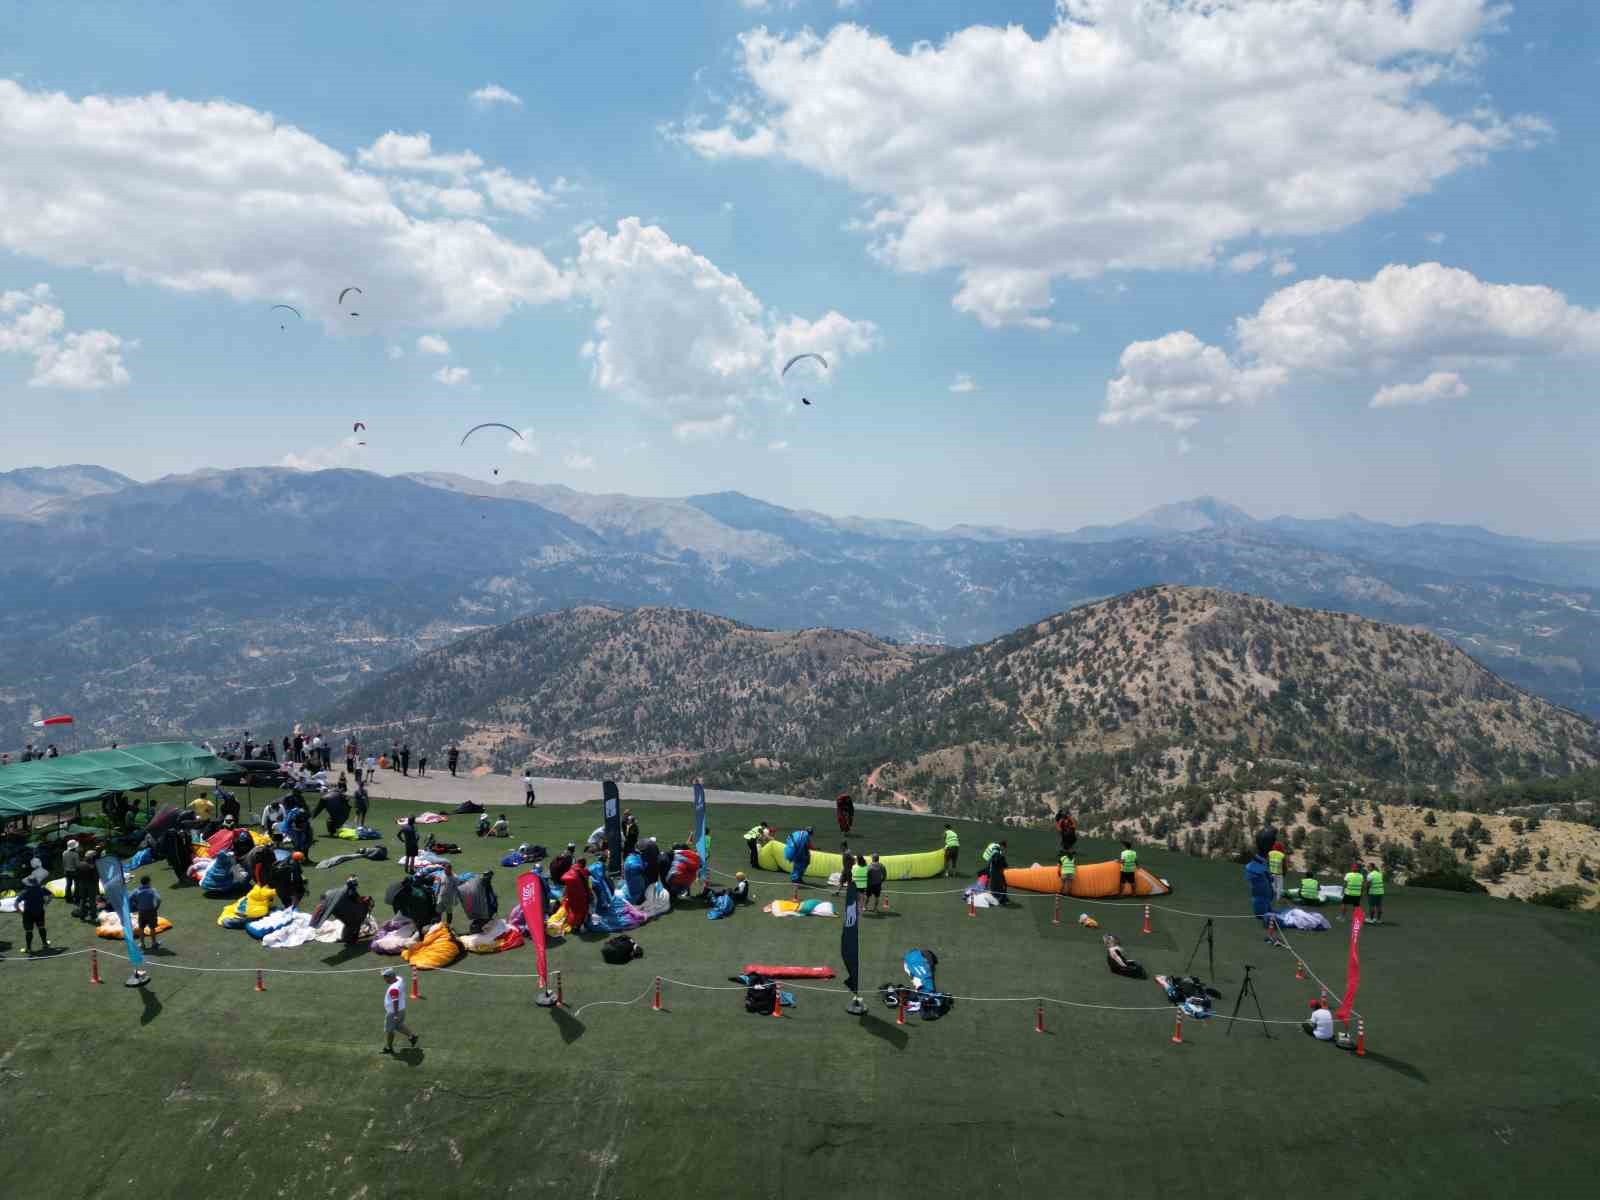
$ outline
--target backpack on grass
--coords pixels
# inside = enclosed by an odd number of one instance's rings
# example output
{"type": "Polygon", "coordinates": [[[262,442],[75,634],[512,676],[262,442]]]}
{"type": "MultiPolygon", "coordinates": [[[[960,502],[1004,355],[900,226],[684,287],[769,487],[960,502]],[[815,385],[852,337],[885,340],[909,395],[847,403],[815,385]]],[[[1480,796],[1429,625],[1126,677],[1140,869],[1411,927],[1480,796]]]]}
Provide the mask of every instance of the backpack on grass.
{"type": "Polygon", "coordinates": [[[624,964],[643,955],[643,948],[626,934],[618,934],[607,939],[600,949],[605,962],[613,964],[624,964]]]}

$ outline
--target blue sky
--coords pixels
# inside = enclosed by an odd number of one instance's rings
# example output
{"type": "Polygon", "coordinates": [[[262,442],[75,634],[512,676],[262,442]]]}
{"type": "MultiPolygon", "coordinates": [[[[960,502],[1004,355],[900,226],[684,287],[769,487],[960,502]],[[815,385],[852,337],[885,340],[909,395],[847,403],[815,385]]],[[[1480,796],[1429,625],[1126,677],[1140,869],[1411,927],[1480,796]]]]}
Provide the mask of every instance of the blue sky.
{"type": "Polygon", "coordinates": [[[922,521],[1070,527],[1210,492],[1261,514],[1357,511],[1377,519],[1470,521],[1547,537],[1598,537],[1594,368],[1600,360],[1600,285],[1594,281],[1598,19],[1583,2],[1498,5],[1472,0],[1004,4],[717,0],[694,4],[372,5],[5,5],[0,58],[0,468],[88,460],[137,476],[266,463],[448,471],[653,495],[736,489],[789,505],[922,521]],[[486,419],[530,430],[520,454],[492,436],[458,449],[460,430],[486,419]],[[828,379],[779,381],[776,366],[807,349],[829,357],[828,379]],[[365,288],[353,318],[333,302],[346,282],[365,288]],[[267,306],[282,299],[306,313],[283,330],[267,306]]]}

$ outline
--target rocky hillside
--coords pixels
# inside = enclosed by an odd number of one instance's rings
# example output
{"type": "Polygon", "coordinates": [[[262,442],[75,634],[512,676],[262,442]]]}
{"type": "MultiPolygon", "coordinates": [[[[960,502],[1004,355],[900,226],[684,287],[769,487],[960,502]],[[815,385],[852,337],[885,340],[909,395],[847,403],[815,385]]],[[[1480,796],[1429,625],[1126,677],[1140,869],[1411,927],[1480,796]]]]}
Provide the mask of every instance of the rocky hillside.
{"type": "Polygon", "coordinates": [[[1204,588],[1156,587],[1075,609],[988,643],[941,656],[886,682],[853,711],[833,710],[767,784],[827,790],[873,783],[880,794],[948,811],[1038,815],[1063,802],[1088,812],[1153,811],[1167,794],[1282,764],[1324,776],[1463,789],[1514,777],[1559,776],[1600,762],[1600,726],[1506,684],[1442,638],[1416,630],[1204,588]]]}
{"type": "Polygon", "coordinates": [[[635,779],[715,752],[756,750],[774,754],[803,745],[810,729],[832,708],[856,708],[873,688],[909,669],[930,652],[891,645],[860,633],[825,629],[775,633],[697,612],[661,608],[617,609],[589,606],[518,620],[424,655],[357,690],[322,719],[325,726],[362,728],[370,739],[408,738],[433,744],[456,739],[490,753],[502,769],[533,763],[544,772],[618,770],[635,779]]]}

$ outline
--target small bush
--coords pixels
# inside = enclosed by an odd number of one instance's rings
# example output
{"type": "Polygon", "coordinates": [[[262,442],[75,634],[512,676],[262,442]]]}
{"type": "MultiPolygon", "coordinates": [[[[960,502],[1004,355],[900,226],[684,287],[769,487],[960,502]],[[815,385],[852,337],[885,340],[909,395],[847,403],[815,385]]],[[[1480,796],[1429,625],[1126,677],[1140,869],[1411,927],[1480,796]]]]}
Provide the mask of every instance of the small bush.
{"type": "Polygon", "coordinates": [[[1565,910],[1572,910],[1578,908],[1589,894],[1589,890],[1576,884],[1568,884],[1545,890],[1535,894],[1529,898],[1529,903],[1565,910]]]}
{"type": "Polygon", "coordinates": [[[1487,893],[1487,889],[1468,874],[1460,871],[1440,870],[1416,875],[1406,881],[1406,887],[1418,887],[1468,893],[1487,893]]]}

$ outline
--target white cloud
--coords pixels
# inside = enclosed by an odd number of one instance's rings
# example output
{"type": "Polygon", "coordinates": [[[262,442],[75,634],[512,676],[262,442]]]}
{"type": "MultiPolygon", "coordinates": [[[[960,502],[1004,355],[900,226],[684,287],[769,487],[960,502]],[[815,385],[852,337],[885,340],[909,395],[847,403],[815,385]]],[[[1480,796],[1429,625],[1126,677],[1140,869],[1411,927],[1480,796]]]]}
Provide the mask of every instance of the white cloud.
{"type": "Polygon", "coordinates": [[[772,452],[786,452],[789,448],[789,442],[785,440],[776,440],[768,443],[768,450],[772,452]]]}
{"type": "Polygon", "coordinates": [[[444,386],[457,386],[470,381],[470,369],[462,366],[445,366],[436,371],[432,378],[444,386]]]}
{"type": "Polygon", "coordinates": [[[1177,452],[1180,456],[1185,456],[1191,453],[1193,449],[1193,442],[1186,436],[1180,435],[1177,440],[1176,446],[1177,452]]]}
{"type": "Polygon", "coordinates": [[[962,372],[956,374],[954,379],[950,384],[948,390],[953,393],[970,393],[977,390],[977,386],[972,376],[968,373],[962,372]]]}
{"type": "MultiPolygon", "coordinates": [[[[131,281],[191,292],[216,291],[241,301],[298,303],[347,327],[332,301],[343,286],[357,280],[370,296],[391,297],[409,321],[447,327],[494,325],[517,307],[567,298],[570,282],[539,250],[507,239],[477,220],[411,217],[395,203],[390,180],[352,167],[346,155],[266,113],[227,101],[192,102],[163,96],[70,98],[0,79],[0,249],[59,266],[109,270],[131,281]]],[[[435,156],[424,134],[407,141],[379,140],[367,152],[414,170],[453,169],[477,161],[476,155],[435,156]]]]}
{"type": "Polygon", "coordinates": [[[1150,341],[1134,342],[1123,350],[1120,360],[1121,374],[1107,385],[1106,406],[1099,419],[1105,425],[1156,421],[1181,431],[1192,428],[1203,415],[1223,407],[1253,404],[1282,384],[1285,374],[1281,368],[1239,368],[1219,348],[1207,345],[1185,330],[1150,341]]]}
{"type": "Polygon", "coordinates": [[[1370,407],[1421,406],[1437,400],[1451,400],[1465,397],[1470,390],[1459,374],[1452,372],[1432,372],[1419,382],[1413,384],[1403,383],[1393,384],[1380,388],[1370,401],[1370,407]]]}
{"type": "Polygon", "coordinates": [[[526,216],[534,215],[551,202],[551,196],[539,186],[536,180],[529,178],[520,178],[501,168],[495,168],[478,173],[476,179],[485,191],[491,204],[496,208],[526,216]]]}
{"type": "Polygon", "coordinates": [[[1281,277],[1293,273],[1298,269],[1292,258],[1283,250],[1266,251],[1257,249],[1239,253],[1231,257],[1224,263],[1225,269],[1232,273],[1241,274],[1253,271],[1267,265],[1272,276],[1281,277]]]}
{"type": "Polygon", "coordinates": [[[1424,240],[1433,245],[1442,245],[1446,240],[1446,233],[1435,231],[1424,233],[1424,240]]]}
{"type": "Polygon", "coordinates": [[[1274,277],[1283,277],[1297,272],[1297,266],[1293,259],[1285,256],[1275,256],[1271,265],[1270,272],[1274,277]]]}
{"type": "Polygon", "coordinates": [[[399,346],[390,344],[386,349],[386,354],[389,359],[396,360],[403,358],[405,354],[404,349],[399,346]]]}
{"type": "Polygon", "coordinates": [[[69,390],[98,390],[127,384],[131,377],[122,360],[122,350],[138,348],[138,341],[128,341],[103,329],[67,333],[64,310],[54,304],[50,286],[41,283],[27,290],[0,292],[0,352],[32,355],[34,365],[28,386],[69,390]]]}
{"type": "Polygon", "coordinates": [[[586,454],[574,449],[570,449],[563,453],[562,461],[564,466],[570,470],[577,471],[590,471],[596,468],[596,460],[592,455],[586,454]]]}
{"type": "Polygon", "coordinates": [[[1233,356],[1182,331],[1126,347],[1121,358],[1121,374],[1108,383],[1102,424],[1152,420],[1187,430],[1206,412],[1231,404],[1258,401],[1299,376],[1377,376],[1371,407],[1379,408],[1461,398],[1470,391],[1459,370],[1473,366],[1503,366],[1542,356],[1600,356],[1600,310],[1582,308],[1549,287],[1485,283],[1463,270],[1427,263],[1385,266],[1370,281],[1322,278],[1302,281],[1271,294],[1255,314],[1237,319],[1233,327],[1239,351],[1233,356]],[[1383,382],[1399,374],[1413,376],[1426,372],[1421,382],[1383,382]]]}
{"type": "Polygon", "coordinates": [[[727,413],[719,417],[702,420],[688,420],[675,423],[673,427],[673,436],[681,442],[689,443],[723,438],[734,431],[737,421],[735,414],[727,413]]]}
{"type": "Polygon", "coordinates": [[[513,453],[528,456],[538,456],[540,449],[540,445],[534,438],[534,429],[530,427],[520,431],[521,438],[509,438],[506,443],[506,449],[513,453]]]}
{"type": "Polygon", "coordinates": [[[426,334],[418,337],[416,341],[416,350],[420,353],[439,355],[449,355],[451,351],[450,345],[446,339],[438,335],[426,334]]]}
{"type": "Polygon", "coordinates": [[[351,465],[365,460],[366,452],[361,442],[354,435],[348,436],[331,446],[314,446],[303,452],[291,452],[281,458],[278,465],[304,471],[315,471],[351,465]]]}
{"type": "Polygon", "coordinates": [[[474,105],[481,109],[486,109],[498,105],[504,105],[521,108],[523,104],[521,97],[498,84],[490,83],[477,89],[470,94],[470,99],[474,105]]]}
{"type": "Polygon", "coordinates": [[[1542,137],[1548,128],[1536,118],[1503,118],[1484,105],[1453,113],[1435,106],[1427,87],[1478,52],[1482,37],[1498,29],[1503,7],[1492,0],[1297,0],[1116,4],[1098,0],[1057,0],[1054,26],[1037,39],[1020,26],[970,26],[936,45],[921,41],[904,48],[854,23],[785,35],[759,27],[740,36],[741,70],[756,99],[728,105],[719,122],[679,125],[673,133],[706,158],[783,158],[843,182],[871,200],[871,252],[902,272],[958,271],[955,306],[989,325],[1047,326],[1053,281],[1094,277],[1108,271],[1205,267],[1240,238],[1325,234],[1395,208],[1500,148],[1542,137]]]}
{"type": "Polygon", "coordinates": [[[614,232],[596,228],[583,233],[574,273],[578,292],[597,309],[594,335],[582,348],[597,387],[622,396],[676,422],[716,422],[754,401],[778,399],[777,373],[784,360],[800,352],[822,353],[836,372],[847,357],[869,351],[877,342],[876,326],[831,311],[814,321],[798,317],[778,318],[740,280],[671,238],[661,229],[631,217],[618,222],[614,232]]]}
{"type": "Polygon", "coordinates": [[[429,133],[406,134],[390,131],[378,138],[373,144],[358,151],[357,157],[360,164],[379,170],[428,172],[461,177],[483,165],[481,158],[471,151],[448,154],[435,154],[429,133]]]}
{"type": "Polygon", "coordinates": [[[397,202],[409,209],[419,212],[437,211],[462,216],[479,214],[484,208],[484,197],[470,187],[460,186],[442,187],[415,179],[397,178],[389,181],[389,189],[397,202]]]}

